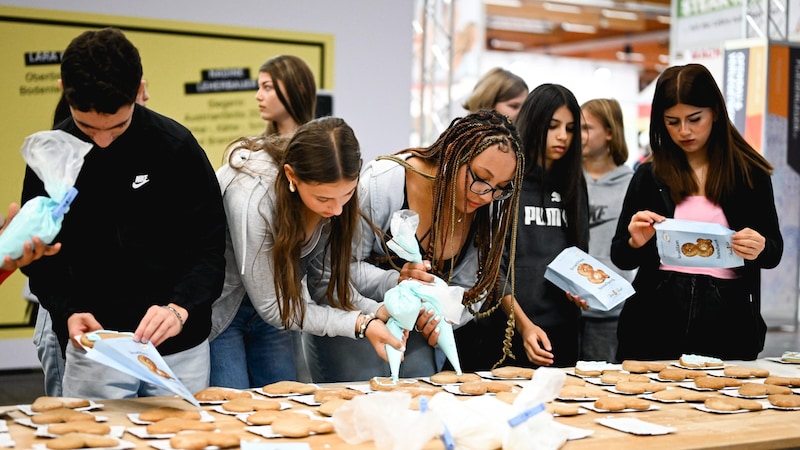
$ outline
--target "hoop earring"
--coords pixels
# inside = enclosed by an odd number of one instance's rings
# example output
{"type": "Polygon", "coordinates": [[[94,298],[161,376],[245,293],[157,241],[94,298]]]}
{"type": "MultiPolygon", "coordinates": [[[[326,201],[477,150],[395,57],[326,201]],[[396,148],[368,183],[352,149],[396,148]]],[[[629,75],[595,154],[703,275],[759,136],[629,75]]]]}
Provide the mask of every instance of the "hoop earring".
{"type": "Polygon", "coordinates": [[[292,180],[289,180],[289,191],[293,193],[296,192],[296,189],[294,185],[292,180]]]}

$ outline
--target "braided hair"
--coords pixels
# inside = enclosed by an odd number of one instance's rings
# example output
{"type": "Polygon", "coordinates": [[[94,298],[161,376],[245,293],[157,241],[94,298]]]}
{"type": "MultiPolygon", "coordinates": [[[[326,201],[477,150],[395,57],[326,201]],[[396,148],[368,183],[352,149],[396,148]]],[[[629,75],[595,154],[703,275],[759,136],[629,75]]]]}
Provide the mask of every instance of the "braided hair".
{"type": "MultiPolygon", "coordinates": [[[[473,219],[476,229],[474,242],[478,252],[478,267],[476,284],[471,288],[465,291],[462,302],[476,318],[485,318],[499,308],[505,287],[510,284],[513,296],[514,278],[514,263],[519,198],[525,164],[518,134],[514,126],[505,115],[492,110],[482,110],[464,117],[455,119],[433,144],[426,148],[405,149],[395,154],[409,153],[432,163],[438,167],[433,182],[432,217],[439,218],[449,217],[451,220],[434,220],[431,226],[430,237],[422,259],[431,260],[432,273],[441,273],[444,262],[437,259],[446,244],[455,240],[457,174],[459,169],[489,147],[496,146],[503,152],[512,152],[516,158],[516,168],[513,180],[513,194],[508,198],[477,209],[473,219]],[[507,237],[511,259],[505,279],[501,280],[501,265],[507,237]],[[480,310],[475,310],[474,305],[485,300],[480,310]]],[[[512,308],[508,318],[506,336],[503,346],[503,360],[511,354],[511,337],[514,331],[514,317],[512,308]]],[[[453,277],[454,266],[450,265],[449,272],[444,277],[448,284],[453,277]]],[[[431,177],[418,171],[403,161],[406,167],[426,177],[431,177]]]]}

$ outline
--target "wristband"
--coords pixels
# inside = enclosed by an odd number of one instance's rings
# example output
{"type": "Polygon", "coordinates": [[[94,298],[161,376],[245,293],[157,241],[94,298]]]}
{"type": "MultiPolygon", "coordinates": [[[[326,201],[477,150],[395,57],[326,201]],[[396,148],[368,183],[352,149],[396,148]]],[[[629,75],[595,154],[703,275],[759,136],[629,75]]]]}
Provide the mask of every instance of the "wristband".
{"type": "Polygon", "coordinates": [[[174,313],[179,322],[180,326],[180,330],[179,333],[182,332],[184,325],[184,321],[181,315],[174,307],[167,305],[161,305],[161,307],[166,309],[174,313]]]}
{"type": "Polygon", "coordinates": [[[375,315],[371,313],[371,314],[367,315],[363,315],[365,319],[363,319],[356,335],[357,339],[363,339],[365,336],[366,329],[368,325],[371,320],[375,319],[375,315]]]}

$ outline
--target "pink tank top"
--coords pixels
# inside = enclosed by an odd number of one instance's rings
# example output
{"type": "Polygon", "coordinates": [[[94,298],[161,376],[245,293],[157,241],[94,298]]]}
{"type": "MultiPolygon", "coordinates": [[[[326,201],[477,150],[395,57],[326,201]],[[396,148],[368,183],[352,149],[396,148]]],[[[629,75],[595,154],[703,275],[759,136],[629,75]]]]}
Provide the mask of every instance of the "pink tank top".
{"type": "MultiPolygon", "coordinates": [[[[717,223],[729,228],[728,222],[721,207],[711,202],[704,196],[688,196],[680,204],[676,205],[674,218],[677,219],[717,223]]],[[[691,274],[702,274],[721,279],[734,279],[739,277],[737,273],[732,269],[689,267],[666,265],[662,264],[659,269],[691,274]]]]}

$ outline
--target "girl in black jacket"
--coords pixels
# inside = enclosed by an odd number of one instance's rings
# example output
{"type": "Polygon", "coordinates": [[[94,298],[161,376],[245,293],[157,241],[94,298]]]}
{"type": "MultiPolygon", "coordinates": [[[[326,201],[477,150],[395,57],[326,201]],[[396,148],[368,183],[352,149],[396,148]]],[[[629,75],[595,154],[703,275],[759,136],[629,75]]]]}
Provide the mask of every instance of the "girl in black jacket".
{"type": "Polygon", "coordinates": [[[670,67],[659,76],[652,104],[650,130],[651,160],[638,168],[629,186],[611,249],[612,262],[622,269],[639,268],[634,284],[637,293],[625,302],[618,328],[618,359],[676,359],[687,352],[727,359],[753,360],[763,348],[766,327],[760,312],[760,268],[774,268],[782,258],[783,242],[778,223],[770,177],[773,167],[747,143],[729,120],[723,97],[710,72],[701,64],[670,67]],[[733,251],[745,260],[744,266],[734,269],[692,268],[661,265],[652,224],[671,218],[719,223],[735,231],[732,239],[733,251]]]}

